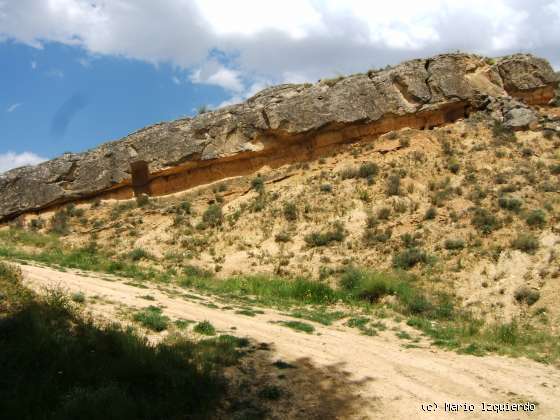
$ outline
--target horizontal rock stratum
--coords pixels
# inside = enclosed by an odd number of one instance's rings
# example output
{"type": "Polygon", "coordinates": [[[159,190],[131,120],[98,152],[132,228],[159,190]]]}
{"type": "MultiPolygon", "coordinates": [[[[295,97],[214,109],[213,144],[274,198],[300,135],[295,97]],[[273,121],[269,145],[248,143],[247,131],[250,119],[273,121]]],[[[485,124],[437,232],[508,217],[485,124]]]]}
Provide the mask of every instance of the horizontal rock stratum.
{"type": "Polygon", "coordinates": [[[129,198],[141,192],[156,195],[179,191],[227,177],[252,173],[265,165],[276,166],[298,160],[310,159],[339,144],[405,127],[429,128],[464,117],[471,111],[484,108],[491,98],[508,96],[522,101],[529,105],[546,104],[554,98],[554,91],[558,84],[557,76],[547,61],[530,55],[520,54],[494,59],[466,54],[445,54],[426,59],[411,60],[387,69],[321,81],[315,84],[282,85],[265,89],[241,104],[226,107],[194,117],[154,125],[138,131],[118,141],[110,142],[81,154],[67,154],[39,165],[15,169],[0,175],[0,220],[6,220],[27,212],[38,211],[68,202],[95,197],[129,198]]]}

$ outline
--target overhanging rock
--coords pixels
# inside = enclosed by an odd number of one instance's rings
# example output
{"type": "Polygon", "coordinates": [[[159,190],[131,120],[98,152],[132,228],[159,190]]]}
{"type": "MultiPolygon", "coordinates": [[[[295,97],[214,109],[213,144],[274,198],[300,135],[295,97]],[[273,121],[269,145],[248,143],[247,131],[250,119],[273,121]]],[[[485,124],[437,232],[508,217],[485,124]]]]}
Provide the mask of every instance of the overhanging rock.
{"type": "Polygon", "coordinates": [[[429,128],[464,117],[469,111],[484,102],[484,97],[512,96],[530,105],[548,103],[554,96],[554,91],[558,84],[557,77],[547,61],[528,55],[515,55],[492,60],[480,56],[464,54],[445,54],[426,59],[408,61],[388,69],[319,82],[315,84],[282,85],[266,89],[241,104],[230,106],[198,116],[154,125],[138,131],[118,141],[107,143],[84,153],[65,155],[38,165],[15,169],[0,175],[0,220],[5,220],[26,212],[36,211],[67,202],[96,196],[128,198],[141,191],[159,195],[182,190],[229,176],[251,173],[266,164],[274,166],[298,159],[312,158],[320,150],[369,135],[378,135],[401,127],[429,128]]]}

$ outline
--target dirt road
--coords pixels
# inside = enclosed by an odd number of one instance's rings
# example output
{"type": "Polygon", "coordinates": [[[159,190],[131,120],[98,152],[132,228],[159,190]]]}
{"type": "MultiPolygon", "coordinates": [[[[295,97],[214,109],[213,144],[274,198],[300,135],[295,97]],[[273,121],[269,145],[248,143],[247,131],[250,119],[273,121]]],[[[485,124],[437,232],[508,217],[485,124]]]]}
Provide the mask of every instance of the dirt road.
{"type": "Polygon", "coordinates": [[[208,297],[187,299],[184,289],[145,289],[126,284],[126,280],[110,278],[91,273],[61,272],[50,268],[22,265],[26,284],[36,290],[54,286],[62,287],[71,292],[82,291],[92,304],[89,308],[93,313],[108,318],[116,317],[123,308],[140,308],[155,304],[162,305],[165,314],[173,319],[209,320],[218,330],[249,338],[259,343],[270,343],[270,349],[263,364],[280,359],[298,367],[277,377],[281,378],[294,376],[287,384],[297,398],[280,404],[275,412],[282,418],[376,418],[391,419],[432,418],[505,418],[560,419],[560,370],[525,359],[515,359],[496,356],[478,357],[453,353],[434,348],[405,348],[392,331],[372,337],[361,335],[357,331],[339,325],[329,326],[314,324],[315,332],[310,334],[295,331],[273,322],[289,318],[273,310],[251,317],[208,305],[208,297]],[[482,411],[482,402],[491,404],[495,403],[534,402],[535,409],[533,413],[515,412],[494,413],[482,411]],[[474,412],[466,412],[461,407],[459,412],[444,411],[446,403],[469,403],[474,405],[474,412]],[[154,297],[154,302],[142,298],[148,294],[154,297]],[[296,408],[299,401],[305,404],[296,408]],[[427,412],[428,407],[437,411],[427,412]]]}

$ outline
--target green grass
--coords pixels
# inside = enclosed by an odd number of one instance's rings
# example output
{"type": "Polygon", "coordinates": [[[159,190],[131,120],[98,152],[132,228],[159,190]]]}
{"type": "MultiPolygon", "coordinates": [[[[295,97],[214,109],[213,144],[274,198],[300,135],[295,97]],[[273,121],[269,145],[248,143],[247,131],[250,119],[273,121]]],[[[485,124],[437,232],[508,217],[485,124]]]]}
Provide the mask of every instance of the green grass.
{"type": "Polygon", "coordinates": [[[2,369],[0,380],[0,418],[11,419],[143,419],[166,418],[215,418],[217,408],[225,394],[226,384],[221,373],[223,366],[236,363],[242,354],[238,349],[242,343],[235,338],[225,337],[194,343],[184,339],[154,345],[132,331],[115,324],[100,326],[76,313],[69,298],[59,293],[40,298],[21,286],[18,271],[0,262],[0,289],[5,296],[0,303],[0,365],[2,369]]]}
{"type": "Polygon", "coordinates": [[[133,320],[140,323],[143,326],[153,331],[160,332],[167,329],[169,322],[169,318],[163,314],[161,308],[154,306],[150,306],[137,312],[133,316],[133,320]]]}
{"type": "Polygon", "coordinates": [[[345,318],[348,315],[342,311],[330,311],[324,307],[320,307],[318,308],[312,308],[314,309],[304,308],[298,309],[289,313],[289,316],[302,319],[308,320],[319,323],[323,325],[331,325],[335,321],[345,318]]]}
{"type": "MultiPolygon", "coordinates": [[[[302,278],[292,279],[274,276],[240,276],[223,279],[214,278],[210,273],[203,270],[186,267],[183,274],[172,274],[127,264],[117,261],[100,251],[93,251],[88,247],[80,249],[64,249],[56,238],[14,230],[0,232],[0,256],[38,261],[68,267],[95,271],[110,272],[136,279],[135,286],[144,287],[139,281],[147,280],[168,282],[173,281],[184,287],[196,289],[200,292],[221,296],[231,301],[236,301],[290,310],[297,317],[328,325],[331,321],[329,308],[338,303],[359,309],[375,308],[383,296],[391,296],[397,299],[388,305],[395,311],[409,318],[409,323],[431,337],[436,345],[458,351],[481,351],[515,355],[524,355],[540,361],[554,362],[560,359],[560,340],[556,335],[531,327],[515,332],[524,337],[508,350],[506,344],[495,345],[495,340],[491,340],[490,326],[468,313],[454,308],[453,299],[448,296],[425,293],[416,285],[416,277],[403,271],[380,272],[348,268],[340,277],[339,287],[332,287],[323,283],[302,278]],[[43,244],[38,252],[33,253],[20,251],[14,246],[23,243],[43,244]]],[[[481,231],[487,221],[481,220],[481,231]]],[[[372,334],[376,329],[369,327],[372,334]]]]}
{"type": "Polygon", "coordinates": [[[279,324],[280,324],[287,327],[299,332],[304,332],[310,334],[314,332],[315,330],[314,326],[310,324],[304,322],[298,321],[280,321],[279,324]]]}

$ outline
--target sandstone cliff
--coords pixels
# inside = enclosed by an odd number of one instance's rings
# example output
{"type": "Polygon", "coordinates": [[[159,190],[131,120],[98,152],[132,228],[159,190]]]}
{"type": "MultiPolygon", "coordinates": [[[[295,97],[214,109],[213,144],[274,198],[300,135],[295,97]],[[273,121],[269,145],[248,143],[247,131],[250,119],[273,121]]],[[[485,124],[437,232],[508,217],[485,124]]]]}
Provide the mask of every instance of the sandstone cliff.
{"type": "MultiPolygon", "coordinates": [[[[473,110],[486,108],[495,97],[515,104],[512,109],[525,110],[525,105],[507,98],[515,98],[529,105],[546,104],[554,98],[554,91],[558,84],[557,76],[546,61],[529,55],[514,55],[493,60],[473,55],[461,54],[446,54],[427,59],[408,61],[392,68],[323,81],[315,84],[283,85],[266,89],[241,104],[227,107],[191,118],[153,125],[138,131],[119,141],[107,143],[81,154],[67,154],[36,166],[14,169],[0,176],[0,220],[5,220],[26,212],[40,210],[70,201],[97,196],[127,198],[141,192],[157,195],[178,191],[225,177],[250,173],[265,165],[275,166],[296,160],[310,159],[339,144],[405,127],[429,128],[462,118],[473,110]]],[[[509,108],[497,116],[512,125],[529,123],[531,119],[509,108]]]]}

